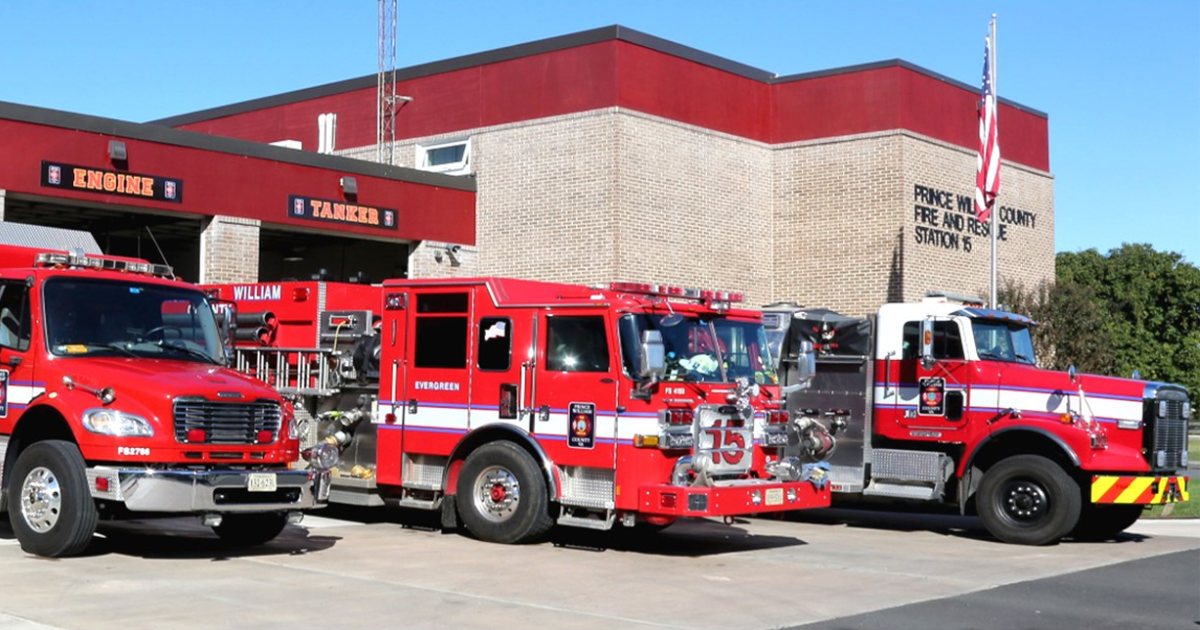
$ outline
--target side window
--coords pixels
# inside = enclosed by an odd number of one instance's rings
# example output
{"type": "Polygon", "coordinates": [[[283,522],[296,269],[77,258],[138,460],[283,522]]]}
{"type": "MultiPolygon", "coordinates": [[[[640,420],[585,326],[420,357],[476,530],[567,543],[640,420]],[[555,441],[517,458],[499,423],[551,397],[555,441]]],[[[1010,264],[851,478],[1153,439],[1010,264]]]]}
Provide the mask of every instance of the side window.
{"type": "Polygon", "coordinates": [[[547,323],[546,344],[546,371],[581,372],[608,372],[610,368],[607,340],[603,316],[551,316],[546,319],[547,323]]]}
{"type": "Polygon", "coordinates": [[[0,281],[0,345],[20,351],[26,351],[29,347],[31,332],[28,294],[28,288],[23,281],[0,281]]]}
{"type": "MultiPolygon", "coordinates": [[[[960,330],[958,324],[952,321],[934,321],[933,355],[935,359],[956,359],[960,360],[965,358],[960,330]]],[[[903,359],[908,360],[919,359],[921,352],[920,331],[921,321],[912,321],[905,324],[903,330],[903,359]]]]}
{"type": "Polygon", "coordinates": [[[486,317],[480,320],[478,328],[478,351],[477,364],[479,369],[487,371],[507,371],[511,365],[511,339],[512,323],[508,318],[486,317]]]}
{"type": "Polygon", "coordinates": [[[438,368],[463,369],[467,367],[468,312],[469,296],[465,293],[416,294],[416,317],[413,365],[419,368],[438,368]]]}

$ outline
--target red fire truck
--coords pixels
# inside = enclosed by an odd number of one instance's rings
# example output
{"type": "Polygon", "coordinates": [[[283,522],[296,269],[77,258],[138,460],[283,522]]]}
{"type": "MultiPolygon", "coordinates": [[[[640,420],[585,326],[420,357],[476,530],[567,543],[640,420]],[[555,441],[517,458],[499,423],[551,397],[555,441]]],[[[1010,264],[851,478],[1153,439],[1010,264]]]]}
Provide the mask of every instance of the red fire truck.
{"type": "Polygon", "coordinates": [[[316,440],[340,447],[330,502],[377,506],[392,501],[405,506],[439,511],[447,529],[461,524],[485,541],[517,543],[539,539],[554,524],[600,529],[621,525],[660,528],[681,517],[727,516],[828,506],[823,472],[778,455],[789,429],[759,312],[730,308],[740,295],[626,283],[597,288],[497,278],[474,279],[387,281],[381,287],[328,282],[289,282],[212,287],[215,293],[235,301],[243,315],[264,323],[240,335],[239,366],[297,399],[297,412],[309,414],[316,440]]]}
{"type": "MultiPolygon", "coordinates": [[[[270,388],[224,366],[227,352],[210,302],[201,290],[173,278],[170,268],[140,260],[0,244],[0,489],[0,502],[24,551],[54,557],[78,554],[88,546],[100,518],[196,513],[223,539],[241,546],[269,541],[327,494],[329,473],[316,468],[290,469],[301,453],[291,408],[270,388]]],[[[34,226],[22,226],[22,243],[41,235],[34,226]]]]}
{"type": "MultiPolygon", "coordinates": [[[[942,296],[915,303],[885,305],[868,318],[845,317],[831,311],[783,305],[765,307],[766,324],[775,350],[789,366],[796,348],[811,342],[817,350],[817,375],[810,388],[789,394],[786,405],[801,423],[817,424],[836,436],[836,448],[828,458],[834,498],[861,497],[956,504],[963,513],[977,513],[990,533],[1002,541],[1024,544],[1050,544],[1068,535],[1077,539],[1106,539],[1134,524],[1146,505],[1188,500],[1187,478],[1177,474],[1187,466],[1186,433],[1191,411],[1186,388],[1169,384],[1038,369],[1029,332],[1034,323],[1022,315],[981,308],[975,300],[942,296]]],[[[780,369],[786,383],[791,369],[780,369]]]]}

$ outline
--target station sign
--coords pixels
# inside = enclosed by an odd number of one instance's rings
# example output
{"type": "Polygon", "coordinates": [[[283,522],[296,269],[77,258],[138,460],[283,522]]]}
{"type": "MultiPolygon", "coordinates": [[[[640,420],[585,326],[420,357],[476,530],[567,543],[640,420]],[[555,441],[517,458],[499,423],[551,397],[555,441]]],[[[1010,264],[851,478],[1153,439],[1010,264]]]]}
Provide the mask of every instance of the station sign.
{"type": "Polygon", "coordinates": [[[289,216],[293,218],[349,225],[357,225],[392,230],[398,230],[397,210],[330,200],[294,195],[289,195],[289,216]]]}
{"type": "Polygon", "coordinates": [[[183,203],[183,180],[174,178],[83,166],[51,161],[41,161],[41,186],[93,193],[118,195],[174,203],[183,203]]]}

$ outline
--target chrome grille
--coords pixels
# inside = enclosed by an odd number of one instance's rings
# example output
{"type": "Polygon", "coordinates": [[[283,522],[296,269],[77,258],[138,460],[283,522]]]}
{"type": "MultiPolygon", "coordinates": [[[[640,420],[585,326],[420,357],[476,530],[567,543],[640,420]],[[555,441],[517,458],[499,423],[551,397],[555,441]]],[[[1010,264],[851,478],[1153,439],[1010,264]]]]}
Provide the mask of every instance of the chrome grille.
{"type": "Polygon", "coordinates": [[[271,431],[273,441],[279,434],[282,413],[278,401],[260,400],[249,403],[216,402],[201,398],[177,398],[174,404],[175,436],[178,442],[185,443],[198,443],[187,440],[189,430],[204,430],[206,437],[204,444],[253,444],[260,443],[257,438],[260,431],[271,431]]]}
{"type": "Polygon", "coordinates": [[[1187,446],[1187,429],[1188,421],[1182,417],[1183,400],[1159,400],[1150,407],[1154,416],[1151,432],[1150,466],[1155,469],[1177,470],[1183,468],[1183,454],[1187,446]]]}

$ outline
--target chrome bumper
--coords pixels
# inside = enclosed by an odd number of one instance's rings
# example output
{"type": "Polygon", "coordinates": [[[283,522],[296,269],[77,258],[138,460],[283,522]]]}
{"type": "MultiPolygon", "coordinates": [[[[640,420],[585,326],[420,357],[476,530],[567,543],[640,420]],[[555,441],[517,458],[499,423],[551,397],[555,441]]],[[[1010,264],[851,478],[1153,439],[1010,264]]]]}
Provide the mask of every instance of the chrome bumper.
{"type": "Polygon", "coordinates": [[[240,471],[209,471],[126,469],[99,466],[86,470],[91,496],[95,499],[123,503],[130,511],[176,513],[209,512],[229,513],[311,509],[325,506],[329,500],[330,472],[314,470],[240,471]],[[274,490],[259,491],[251,490],[251,475],[274,475],[274,490]]]}

